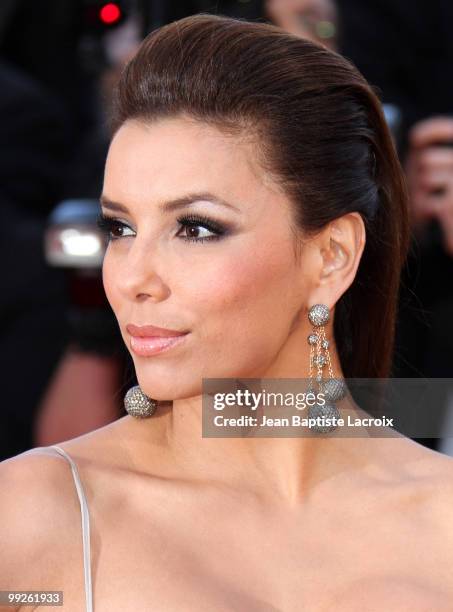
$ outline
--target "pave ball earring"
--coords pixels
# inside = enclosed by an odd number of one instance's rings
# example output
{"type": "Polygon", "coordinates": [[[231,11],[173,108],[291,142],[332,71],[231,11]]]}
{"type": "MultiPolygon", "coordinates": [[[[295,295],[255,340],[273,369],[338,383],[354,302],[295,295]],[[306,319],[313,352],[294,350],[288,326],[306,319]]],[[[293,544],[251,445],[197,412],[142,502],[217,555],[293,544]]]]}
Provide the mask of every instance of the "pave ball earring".
{"type": "Polygon", "coordinates": [[[136,418],[146,418],[152,416],[156,409],[157,405],[157,401],[148,397],[141,389],[139,385],[137,385],[129,389],[126,394],[124,400],[124,406],[128,414],[136,418]]]}
{"type": "MultiPolygon", "coordinates": [[[[324,326],[329,321],[329,308],[323,304],[316,304],[309,309],[308,317],[314,328],[307,339],[310,349],[309,375],[310,379],[309,390],[314,393],[323,393],[326,401],[322,403],[318,402],[309,407],[309,418],[321,417],[338,419],[340,414],[335,402],[343,398],[346,394],[347,389],[344,380],[333,376],[329,348],[329,342],[326,337],[324,326]],[[327,364],[330,378],[323,379],[323,368],[327,364]],[[314,370],[315,366],[317,370],[316,377],[314,377],[314,370]]],[[[318,425],[313,429],[324,434],[335,429],[339,425],[318,425]]]]}

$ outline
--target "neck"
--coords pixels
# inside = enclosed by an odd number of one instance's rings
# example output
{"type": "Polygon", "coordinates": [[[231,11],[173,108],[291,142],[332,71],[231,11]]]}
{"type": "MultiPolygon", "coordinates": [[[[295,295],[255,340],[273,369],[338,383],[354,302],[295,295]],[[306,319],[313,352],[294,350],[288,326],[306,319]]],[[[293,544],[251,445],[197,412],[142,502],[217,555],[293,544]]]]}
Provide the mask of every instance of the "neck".
{"type": "MultiPolygon", "coordinates": [[[[136,434],[156,440],[169,459],[170,473],[189,481],[231,488],[237,491],[244,491],[289,506],[296,506],[308,498],[314,488],[323,481],[354,467],[362,466],[366,459],[366,443],[370,439],[366,429],[360,428],[354,433],[355,438],[347,437],[336,430],[326,435],[317,436],[302,429],[300,433],[289,433],[289,437],[265,437],[258,435],[243,437],[203,437],[203,411],[213,416],[211,395],[204,394],[160,403],[155,415],[150,419],[135,424],[136,434]]],[[[299,365],[308,362],[308,355],[300,357],[300,347],[297,361],[282,353],[277,361],[261,377],[254,372],[239,381],[251,391],[257,393],[261,390],[287,392],[295,388],[281,379],[288,378],[303,379],[302,384],[307,382],[307,369],[299,365]]],[[[349,394],[341,403],[341,416],[357,416],[360,410],[349,394]]],[[[330,351],[334,376],[340,378],[342,374],[336,352],[330,351]]],[[[235,391],[230,387],[227,391],[235,391]]]]}

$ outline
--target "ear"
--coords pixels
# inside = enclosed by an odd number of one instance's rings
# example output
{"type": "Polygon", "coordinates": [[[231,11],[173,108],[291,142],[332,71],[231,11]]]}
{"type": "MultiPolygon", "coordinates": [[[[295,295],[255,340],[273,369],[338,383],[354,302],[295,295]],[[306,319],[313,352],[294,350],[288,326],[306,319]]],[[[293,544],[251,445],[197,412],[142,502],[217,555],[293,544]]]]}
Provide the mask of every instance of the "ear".
{"type": "Polygon", "coordinates": [[[344,215],[331,222],[324,230],[319,244],[322,261],[317,285],[313,290],[311,297],[312,303],[324,303],[331,309],[341,296],[347,290],[354,280],[366,242],[366,233],[363,218],[358,212],[352,212],[344,215]]]}

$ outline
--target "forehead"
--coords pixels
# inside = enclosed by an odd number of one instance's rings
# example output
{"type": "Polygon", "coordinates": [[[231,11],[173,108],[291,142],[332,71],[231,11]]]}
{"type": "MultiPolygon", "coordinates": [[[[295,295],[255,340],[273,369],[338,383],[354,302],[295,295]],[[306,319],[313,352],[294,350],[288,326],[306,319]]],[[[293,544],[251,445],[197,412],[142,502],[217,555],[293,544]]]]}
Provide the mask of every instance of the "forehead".
{"type": "Polygon", "coordinates": [[[224,134],[215,127],[194,120],[178,117],[150,123],[134,120],[126,121],[116,133],[110,145],[105,169],[104,190],[110,198],[139,204],[145,197],[148,204],[150,198],[160,201],[192,191],[211,191],[234,203],[234,199],[242,200],[254,193],[257,198],[271,195],[277,188],[259,165],[256,146],[251,140],[224,134]]]}

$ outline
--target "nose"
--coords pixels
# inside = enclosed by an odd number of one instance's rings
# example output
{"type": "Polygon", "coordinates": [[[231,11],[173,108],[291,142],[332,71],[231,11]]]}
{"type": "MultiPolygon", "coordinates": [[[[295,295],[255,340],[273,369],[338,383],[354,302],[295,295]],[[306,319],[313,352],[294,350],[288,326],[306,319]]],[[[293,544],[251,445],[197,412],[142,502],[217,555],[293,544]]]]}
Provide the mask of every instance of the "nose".
{"type": "Polygon", "coordinates": [[[131,301],[149,298],[155,301],[163,301],[170,293],[169,287],[163,280],[158,270],[163,260],[162,256],[148,243],[140,242],[137,236],[133,242],[125,257],[123,264],[120,268],[117,280],[119,287],[125,298],[131,301]]]}

